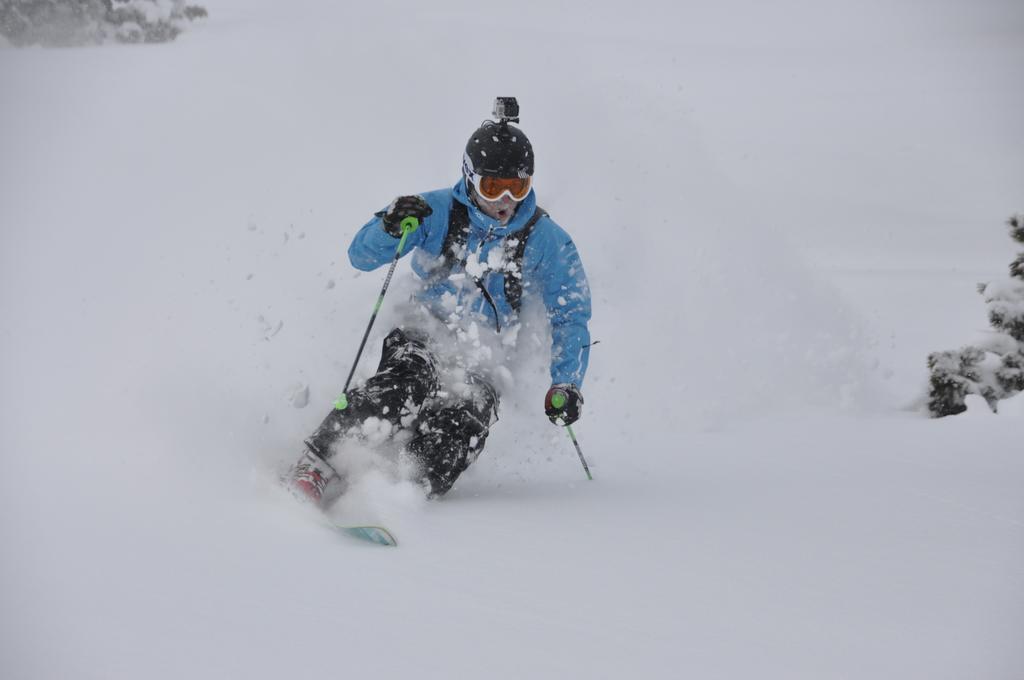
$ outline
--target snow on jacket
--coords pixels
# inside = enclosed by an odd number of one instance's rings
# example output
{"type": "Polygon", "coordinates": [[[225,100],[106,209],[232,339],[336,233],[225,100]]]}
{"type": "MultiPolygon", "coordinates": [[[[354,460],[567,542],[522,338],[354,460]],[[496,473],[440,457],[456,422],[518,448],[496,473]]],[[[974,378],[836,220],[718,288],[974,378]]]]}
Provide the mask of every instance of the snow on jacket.
{"type": "MultiPolygon", "coordinates": [[[[415,251],[411,267],[424,282],[417,298],[443,321],[450,321],[453,315],[481,320],[483,326],[497,330],[495,307],[500,317],[500,327],[507,328],[515,322],[517,315],[505,297],[504,277],[515,275],[514,264],[505,261],[504,238],[524,228],[536,210],[536,194],[531,190],[507,225],[502,225],[477,208],[468,196],[462,179],[452,188],[428,192],[421,195],[434,212],[409,236],[402,256],[415,251]],[[443,261],[441,250],[448,230],[451,205],[454,199],[467,206],[470,225],[465,259],[458,259],[448,276],[431,276],[443,261]],[[476,288],[467,276],[480,278],[493,300],[494,308],[476,288]]],[[[527,241],[522,260],[523,297],[538,295],[546,308],[552,335],[551,379],[553,384],[570,383],[581,387],[588,363],[590,338],[587,324],[591,316],[590,290],[576,247],[567,233],[549,217],[543,216],[537,221],[527,241]]],[[[356,235],[348,251],[351,264],[362,271],[369,271],[391,262],[399,240],[384,231],[380,217],[373,217],[356,235]]]]}

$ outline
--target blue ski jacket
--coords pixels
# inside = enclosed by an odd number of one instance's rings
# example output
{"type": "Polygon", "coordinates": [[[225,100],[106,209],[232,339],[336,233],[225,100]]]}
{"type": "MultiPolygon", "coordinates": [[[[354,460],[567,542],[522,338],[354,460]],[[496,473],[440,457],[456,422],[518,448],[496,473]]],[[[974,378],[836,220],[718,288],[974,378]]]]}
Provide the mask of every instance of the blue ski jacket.
{"type": "MultiPolygon", "coordinates": [[[[550,373],[553,384],[574,384],[581,388],[589,360],[591,301],[590,289],[577,249],[568,234],[546,214],[538,220],[528,238],[522,260],[522,271],[516,271],[515,263],[507,262],[504,241],[523,229],[536,210],[536,197],[532,189],[508,224],[503,226],[477,208],[468,197],[464,182],[461,178],[454,187],[420,194],[433,210],[417,230],[409,234],[402,256],[414,251],[412,267],[423,283],[417,299],[443,321],[451,321],[453,316],[482,320],[481,325],[495,330],[508,328],[517,321],[517,313],[505,297],[505,276],[521,277],[524,301],[535,295],[543,302],[551,328],[552,344],[550,373]],[[464,257],[455,259],[455,265],[446,277],[431,275],[444,260],[441,252],[449,226],[449,217],[453,200],[466,205],[470,226],[464,257]],[[489,293],[494,306],[472,285],[465,285],[467,276],[478,278],[489,293]]],[[[362,271],[370,271],[389,263],[393,258],[399,240],[384,231],[381,217],[374,217],[359,230],[348,250],[351,265],[362,271]]]]}

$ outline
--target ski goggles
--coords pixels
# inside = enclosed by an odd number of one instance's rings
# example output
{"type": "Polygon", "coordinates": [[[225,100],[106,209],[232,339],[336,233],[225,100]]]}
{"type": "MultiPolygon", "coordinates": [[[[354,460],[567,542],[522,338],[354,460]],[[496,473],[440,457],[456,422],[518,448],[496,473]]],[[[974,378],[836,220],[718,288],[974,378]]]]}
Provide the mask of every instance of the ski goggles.
{"type": "Polygon", "coordinates": [[[513,201],[519,202],[526,198],[530,191],[532,183],[532,178],[528,176],[511,178],[483,176],[471,172],[469,179],[478,194],[487,201],[496,201],[500,199],[507,193],[513,201]]]}

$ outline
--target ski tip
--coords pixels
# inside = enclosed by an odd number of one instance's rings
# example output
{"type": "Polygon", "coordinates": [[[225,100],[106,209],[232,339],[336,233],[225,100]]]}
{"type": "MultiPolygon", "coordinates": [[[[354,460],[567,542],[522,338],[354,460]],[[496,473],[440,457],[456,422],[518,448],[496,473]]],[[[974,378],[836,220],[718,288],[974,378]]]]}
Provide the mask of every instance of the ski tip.
{"type": "Polygon", "coordinates": [[[379,545],[393,547],[397,547],[397,542],[393,535],[387,529],[377,526],[349,526],[335,525],[338,530],[350,536],[379,545]]]}

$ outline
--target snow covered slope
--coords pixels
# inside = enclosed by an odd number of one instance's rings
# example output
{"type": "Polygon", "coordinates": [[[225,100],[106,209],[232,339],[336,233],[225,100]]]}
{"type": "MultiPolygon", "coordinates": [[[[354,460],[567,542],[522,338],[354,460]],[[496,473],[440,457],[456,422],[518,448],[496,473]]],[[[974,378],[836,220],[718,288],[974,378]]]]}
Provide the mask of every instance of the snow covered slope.
{"type": "MultiPolygon", "coordinates": [[[[1013,254],[999,223],[1021,206],[1023,11],[1014,2],[717,3],[715,9],[684,3],[521,3],[514,8],[451,0],[413,4],[206,0],[211,18],[166,46],[0,51],[0,546],[0,676],[16,678],[388,677],[1013,678],[1024,675],[1024,400],[935,422],[908,408],[923,391],[925,354],[967,342],[987,325],[974,283],[1003,272],[1013,254]],[[352,271],[344,253],[353,232],[393,195],[450,185],[458,177],[463,143],[499,95],[518,95],[536,152],[538,200],[575,236],[594,288],[596,339],[578,434],[596,478],[587,483],[568,439],[543,418],[544,357],[526,360],[484,455],[444,501],[427,503],[414,488],[371,476],[335,510],[337,517],[387,522],[402,544],[394,551],[338,539],[276,490],[273,479],[340,390],[383,274],[352,271]]],[[[398,282],[384,314],[405,292],[398,282]]],[[[375,347],[359,375],[376,365],[375,347]]]]}

